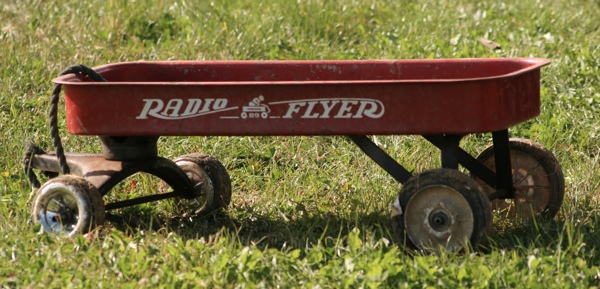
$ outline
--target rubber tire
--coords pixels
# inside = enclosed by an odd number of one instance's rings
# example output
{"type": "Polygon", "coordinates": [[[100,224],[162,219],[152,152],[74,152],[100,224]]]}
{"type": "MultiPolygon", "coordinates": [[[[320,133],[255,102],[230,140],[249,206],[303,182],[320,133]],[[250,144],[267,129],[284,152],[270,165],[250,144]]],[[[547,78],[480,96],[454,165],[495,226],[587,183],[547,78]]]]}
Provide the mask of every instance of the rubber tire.
{"type": "MultiPolygon", "coordinates": [[[[492,217],[490,205],[486,195],[483,192],[480,186],[470,177],[456,170],[452,169],[443,168],[431,170],[415,175],[408,180],[400,191],[392,209],[392,230],[397,242],[406,248],[424,251],[435,250],[440,249],[415,243],[411,238],[409,233],[411,224],[406,224],[407,214],[413,210],[408,206],[413,198],[423,191],[427,189],[438,187],[444,187],[449,188],[464,198],[472,216],[473,225],[471,234],[468,236],[468,244],[472,248],[477,249],[481,240],[487,240],[487,234],[491,231],[492,217]]],[[[450,251],[458,251],[464,249],[464,246],[456,247],[443,246],[450,251]]],[[[423,225],[428,219],[431,220],[431,214],[428,216],[423,215],[423,225]]],[[[465,212],[453,212],[464,215],[465,212]]],[[[448,208],[444,204],[443,208],[448,208]]]]}
{"type": "Polygon", "coordinates": [[[34,199],[32,213],[34,222],[42,224],[43,233],[55,234],[64,237],[72,237],[78,234],[84,234],[103,224],[105,217],[105,208],[102,196],[99,192],[93,185],[83,178],[75,175],[63,175],[52,179],[41,186],[34,199]],[[73,215],[77,215],[77,219],[67,228],[53,217],[48,216],[47,208],[51,202],[55,204],[58,196],[62,196],[63,203],[65,198],[71,199],[70,209],[75,211],[73,215]],[[53,224],[61,227],[53,229],[53,224]]]}
{"type": "MultiPolygon", "coordinates": [[[[230,204],[232,192],[231,185],[231,179],[225,167],[215,158],[209,154],[197,153],[193,153],[191,154],[183,155],[173,160],[176,164],[184,162],[190,162],[196,165],[207,174],[212,184],[213,192],[213,200],[203,208],[201,207],[190,213],[193,213],[197,215],[206,215],[226,207],[230,204]]],[[[169,187],[166,183],[162,182],[161,186],[161,191],[166,192],[169,187]]],[[[177,202],[185,202],[189,200],[183,198],[177,198],[177,202]]],[[[184,172],[189,173],[184,166],[183,168],[184,172]]]]}
{"type": "MultiPolygon", "coordinates": [[[[548,199],[545,205],[537,211],[538,215],[547,220],[554,218],[562,205],[564,198],[565,188],[563,171],[558,161],[554,155],[540,144],[536,142],[524,139],[516,138],[511,138],[509,141],[509,149],[511,156],[511,164],[513,171],[513,182],[518,182],[514,179],[516,176],[517,166],[519,162],[515,161],[515,157],[521,153],[532,158],[539,163],[543,169],[542,174],[533,179],[542,178],[541,181],[545,178],[549,186],[548,199]]],[[[489,168],[495,171],[495,159],[493,146],[490,146],[477,157],[478,160],[489,168]]],[[[478,178],[477,180],[487,194],[494,193],[494,189],[478,178]]],[[[497,202],[507,202],[504,200],[492,200],[492,209],[497,208],[502,204],[497,202]]],[[[517,217],[515,213],[509,211],[508,215],[513,218],[517,217]]],[[[514,206],[514,200],[508,207],[514,206]]],[[[526,219],[531,218],[528,215],[526,219]]]]}

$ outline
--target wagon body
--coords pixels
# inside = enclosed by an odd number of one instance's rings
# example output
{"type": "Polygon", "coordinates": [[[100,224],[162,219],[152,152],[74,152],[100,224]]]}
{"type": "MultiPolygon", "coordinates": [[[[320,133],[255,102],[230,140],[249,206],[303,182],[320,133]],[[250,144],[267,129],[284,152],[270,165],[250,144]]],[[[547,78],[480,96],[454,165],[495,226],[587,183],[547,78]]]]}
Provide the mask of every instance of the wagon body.
{"type": "Polygon", "coordinates": [[[533,58],[513,59],[370,60],[356,61],[177,61],[116,63],[90,69],[84,66],[72,66],[55,79],[50,117],[51,131],[56,153],[47,153],[32,145],[23,161],[32,186],[39,189],[34,200],[33,219],[42,225],[44,231],[69,236],[86,232],[102,224],[104,218],[114,217],[109,211],[144,203],[173,198],[186,216],[208,214],[228,206],[231,199],[231,181],[225,167],[213,156],[196,152],[180,156],[171,161],[158,156],[157,141],[160,136],[181,135],[346,135],[369,157],[403,186],[392,203],[392,231],[396,240],[405,246],[421,250],[440,246],[452,251],[460,250],[467,244],[474,249],[492,227],[492,209],[509,218],[527,219],[537,215],[550,219],[556,215],[564,198],[564,176],[557,160],[551,152],[535,142],[509,138],[508,128],[540,114],[540,68],[550,61],[533,58]],[[440,150],[441,168],[414,173],[402,166],[366,135],[404,134],[420,134],[440,150]],[[68,133],[101,136],[103,154],[64,154],[58,133],[56,109],[60,87],[64,88],[68,133]],[[115,185],[138,172],[149,173],[161,179],[170,191],[104,204],[103,198],[115,185]],[[461,140],[466,134],[492,132],[492,145],[475,158],[460,147],[461,140]],[[32,168],[43,171],[47,175],[62,174],[41,186],[32,168]],[[469,171],[470,176],[458,170],[460,165],[469,171]]]}
{"type": "Polygon", "coordinates": [[[134,136],[202,135],[329,135],[456,134],[460,135],[503,130],[539,115],[540,103],[540,67],[548,64],[548,60],[531,58],[509,59],[374,60],[356,61],[181,61],[133,62],[110,64],[93,68],[108,81],[96,82],[86,78],[68,75],[55,78],[54,82],[63,86],[66,102],[68,133],[86,135],[134,136]],[[257,117],[246,117],[254,112],[257,117]]]}

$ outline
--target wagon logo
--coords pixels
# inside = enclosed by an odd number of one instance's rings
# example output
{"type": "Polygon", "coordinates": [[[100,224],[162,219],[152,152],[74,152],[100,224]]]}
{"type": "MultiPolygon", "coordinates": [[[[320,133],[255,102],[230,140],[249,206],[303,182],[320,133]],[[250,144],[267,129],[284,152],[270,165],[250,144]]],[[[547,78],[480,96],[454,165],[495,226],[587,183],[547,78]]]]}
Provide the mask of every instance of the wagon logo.
{"type": "Polygon", "coordinates": [[[264,104],[263,105],[264,97],[261,95],[252,100],[247,106],[242,107],[242,112],[240,117],[244,119],[249,118],[263,118],[263,119],[267,118],[271,110],[268,105],[264,104]]]}
{"type": "Polygon", "coordinates": [[[301,118],[362,118],[364,117],[377,119],[382,117],[385,111],[383,103],[378,100],[363,98],[329,98],[327,99],[312,99],[288,101],[274,102],[269,104],[288,104],[287,112],[280,118],[291,118],[299,116],[301,118]]]}
{"type": "Polygon", "coordinates": [[[329,98],[307,99],[266,102],[264,95],[259,95],[242,107],[240,112],[239,106],[228,106],[228,98],[209,98],[171,99],[167,100],[157,99],[143,99],[144,105],[136,119],[146,119],[150,117],[167,120],[177,120],[219,113],[227,111],[238,111],[233,114],[220,115],[220,119],[290,119],[294,118],[311,119],[319,118],[323,119],[332,118],[336,119],[353,118],[368,118],[377,119],[382,117],[386,111],[382,101],[368,98],[329,98]]]}
{"type": "Polygon", "coordinates": [[[205,99],[192,98],[187,99],[187,103],[182,99],[171,99],[165,104],[162,99],[143,99],[144,103],[144,106],[141,112],[135,119],[147,119],[149,116],[161,119],[174,120],[189,118],[227,111],[236,109],[239,107],[227,107],[228,100],[224,98],[207,98],[205,99]]]}

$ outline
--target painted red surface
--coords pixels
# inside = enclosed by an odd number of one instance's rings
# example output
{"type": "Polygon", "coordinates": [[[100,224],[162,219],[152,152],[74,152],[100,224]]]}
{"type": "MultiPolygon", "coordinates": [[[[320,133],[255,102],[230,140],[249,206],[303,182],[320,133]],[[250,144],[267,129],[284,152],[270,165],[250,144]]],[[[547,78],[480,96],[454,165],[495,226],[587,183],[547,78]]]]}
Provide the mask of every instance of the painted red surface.
{"type": "Polygon", "coordinates": [[[104,65],[95,68],[108,82],[97,82],[68,75],[53,79],[55,83],[62,84],[65,94],[68,132],[73,134],[127,136],[210,135],[378,135],[401,134],[465,134],[501,130],[537,116],[540,108],[540,68],[550,62],[544,59],[497,58],[491,59],[385,60],[346,61],[189,61],[129,62],[104,65]]]}

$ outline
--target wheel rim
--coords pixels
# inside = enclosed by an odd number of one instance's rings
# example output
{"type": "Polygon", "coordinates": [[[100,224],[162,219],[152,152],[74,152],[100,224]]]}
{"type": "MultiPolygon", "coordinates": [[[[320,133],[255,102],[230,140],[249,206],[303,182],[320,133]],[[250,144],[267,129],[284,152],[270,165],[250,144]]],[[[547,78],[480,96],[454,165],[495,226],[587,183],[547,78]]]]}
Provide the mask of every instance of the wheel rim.
{"type": "Polygon", "coordinates": [[[441,185],[437,185],[424,188],[415,194],[409,201],[406,206],[404,214],[404,218],[407,234],[412,243],[420,248],[431,247],[437,248],[444,247],[449,250],[454,251],[462,248],[467,244],[473,233],[474,227],[474,219],[471,207],[465,197],[459,192],[449,187],[441,185]]]}
{"type": "MultiPolygon", "coordinates": [[[[492,208],[497,211],[511,218],[528,219],[542,212],[548,205],[552,190],[547,172],[538,160],[525,152],[511,150],[510,154],[512,166],[513,184],[515,190],[514,195],[514,199],[504,199],[492,201],[492,208]]],[[[492,158],[487,160],[484,164],[489,167],[495,167],[495,160],[492,158]]]]}
{"type": "Polygon", "coordinates": [[[195,197],[191,199],[179,199],[179,204],[185,200],[189,203],[189,206],[193,206],[195,208],[194,213],[199,213],[212,206],[214,199],[214,187],[210,178],[206,171],[197,164],[191,161],[182,160],[177,162],[177,165],[183,170],[194,185],[194,189],[195,197]]]}
{"type": "Polygon", "coordinates": [[[50,192],[40,201],[37,217],[46,232],[61,233],[69,233],[75,230],[79,221],[80,202],[71,192],[75,189],[70,186],[66,186],[59,184],[52,184],[46,189],[50,192]]]}

